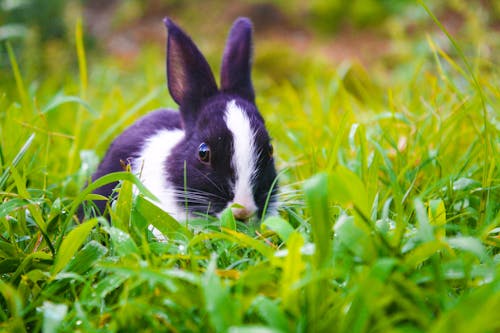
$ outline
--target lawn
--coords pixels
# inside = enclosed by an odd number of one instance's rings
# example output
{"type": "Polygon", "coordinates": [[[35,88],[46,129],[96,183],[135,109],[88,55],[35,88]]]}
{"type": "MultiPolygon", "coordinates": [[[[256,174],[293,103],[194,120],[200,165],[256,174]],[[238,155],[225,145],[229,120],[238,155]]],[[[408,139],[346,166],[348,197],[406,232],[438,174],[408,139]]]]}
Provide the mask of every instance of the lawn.
{"type": "MultiPolygon", "coordinates": [[[[134,195],[133,184],[141,188],[138,178],[127,172],[109,174],[89,187],[120,180],[119,194],[108,217],[78,219],[75,213],[82,201],[93,198],[85,185],[113,138],[143,114],[160,107],[177,108],[165,85],[163,40],[150,39],[128,50],[96,44],[117,35],[93,35],[75,0],[64,8],[65,36],[47,41],[32,26],[0,31],[0,330],[11,332],[475,332],[500,332],[500,61],[500,7],[482,7],[480,2],[457,1],[410,3],[361,0],[334,12],[325,1],[312,1],[309,8],[293,11],[283,2],[275,2],[286,24],[256,33],[254,80],[258,105],[273,139],[279,174],[279,215],[248,223],[236,222],[228,210],[221,218],[201,218],[179,223],[149,201],[147,190],[134,195]],[[331,40],[352,40],[350,33],[375,42],[356,58],[338,56],[352,44],[332,44],[331,40]],[[350,11],[348,29],[327,24],[339,10],[350,11]],[[305,9],[312,13],[299,29],[299,40],[282,36],[296,30],[305,9]],[[158,242],[147,228],[151,223],[168,237],[166,242],[158,242]]],[[[177,20],[201,47],[213,68],[219,69],[224,40],[232,19],[216,23],[209,33],[202,33],[203,17],[192,20],[192,6],[179,10],[177,20]]],[[[132,21],[141,1],[124,1],[113,23],[132,21]]],[[[0,20],[8,17],[5,5],[0,20]]]]}

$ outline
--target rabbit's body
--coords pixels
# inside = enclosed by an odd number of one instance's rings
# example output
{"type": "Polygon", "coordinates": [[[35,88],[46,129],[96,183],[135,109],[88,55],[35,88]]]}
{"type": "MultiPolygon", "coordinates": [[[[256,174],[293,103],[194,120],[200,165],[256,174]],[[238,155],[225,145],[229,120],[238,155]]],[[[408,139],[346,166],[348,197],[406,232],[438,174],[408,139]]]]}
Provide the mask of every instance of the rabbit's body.
{"type": "MultiPolygon", "coordinates": [[[[254,93],[250,77],[251,55],[251,22],[246,19],[238,19],[233,26],[225,51],[221,73],[221,90],[218,89],[208,64],[192,41],[170,20],[165,21],[169,32],[167,50],[167,68],[168,86],[173,99],[180,105],[180,111],[160,110],[151,113],[140,119],[114,140],[94,176],[94,180],[108,173],[123,170],[123,162],[130,164],[132,172],[139,176],[144,185],[160,200],[159,205],[178,220],[198,214],[218,215],[222,210],[235,204],[242,206],[231,208],[236,218],[245,219],[255,214],[262,215],[274,207],[276,188],[273,184],[276,174],[270,141],[264,122],[254,103],[254,93]]],[[[110,197],[115,183],[96,189],[98,194],[110,197]]],[[[104,212],[105,202],[95,202],[100,212],[104,212]]]]}
{"type": "MultiPolygon", "coordinates": [[[[154,161],[167,156],[172,148],[182,138],[183,134],[180,115],[178,111],[170,110],[158,110],[144,116],[138,120],[113,141],[97,170],[92,177],[93,181],[107,174],[114,172],[123,171],[124,164],[130,165],[133,173],[141,177],[147,188],[160,198],[156,189],[164,177],[160,177],[152,182],[153,173],[149,172],[154,161]],[[163,138],[167,138],[169,140],[163,140],[160,145],[157,142],[163,138]],[[151,148],[159,146],[155,152],[151,148]]],[[[94,193],[109,197],[117,183],[112,183],[96,189],[94,193]]],[[[106,201],[96,201],[95,204],[101,213],[105,211],[106,201]]],[[[163,208],[167,211],[164,207],[167,201],[163,198],[162,203],[163,208]]],[[[157,173],[163,169],[155,168],[157,173]]]]}

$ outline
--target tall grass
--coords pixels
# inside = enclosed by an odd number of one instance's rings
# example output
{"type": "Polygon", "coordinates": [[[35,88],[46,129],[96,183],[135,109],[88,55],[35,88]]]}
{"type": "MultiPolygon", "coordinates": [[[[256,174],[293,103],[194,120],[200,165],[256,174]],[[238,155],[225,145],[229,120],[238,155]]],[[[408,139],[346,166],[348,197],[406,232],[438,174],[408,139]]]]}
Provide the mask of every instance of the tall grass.
{"type": "Polygon", "coordinates": [[[228,213],[217,219],[191,220],[187,226],[178,223],[143,197],[151,195],[144,189],[134,197],[131,184],[141,185],[129,172],[108,175],[93,186],[122,179],[118,199],[109,217],[78,221],[73,214],[81,200],[93,196],[81,190],[112,138],[140,115],[160,106],[174,106],[164,88],[161,53],[146,49],[138,63],[120,67],[110,58],[88,63],[88,84],[81,33],[77,26],[77,56],[81,70],[60,83],[45,82],[26,84],[13,51],[9,48],[12,77],[11,85],[0,97],[1,116],[0,241],[0,327],[7,331],[84,331],[349,332],[403,331],[408,332],[494,332],[499,330],[500,285],[499,268],[500,199],[498,162],[500,93],[498,68],[485,62],[465,67],[429,37],[426,55],[398,65],[407,69],[403,80],[380,84],[359,65],[346,64],[334,69],[311,65],[296,85],[286,81],[261,91],[257,101],[274,139],[280,169],[281,201],[280,216],[265,219],[260,225],[235,222],[228,213]],[[151,223],[168,237],[167,242],[157,242],[146,227],[151,223]]]}

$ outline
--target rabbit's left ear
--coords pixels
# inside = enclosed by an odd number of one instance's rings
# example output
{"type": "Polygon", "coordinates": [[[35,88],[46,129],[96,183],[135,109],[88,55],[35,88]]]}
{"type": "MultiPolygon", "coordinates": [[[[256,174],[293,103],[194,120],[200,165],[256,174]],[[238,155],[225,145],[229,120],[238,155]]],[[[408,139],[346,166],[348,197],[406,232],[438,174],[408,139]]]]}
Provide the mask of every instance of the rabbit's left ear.
{"type": "Polygon", "coordinates": [[[230,32],[226,45],[223,58],[221,72],[221,90],[228,93],[236,94],[254,103],[255,96],[251,79],[252,45],[252,22],[247,18],[238,18],[234,23],[230,32]]]}
{"type": "Polygon", "coordinates": [[[192,123],[196,118],[198,114],[191,112],[187,112],[192,110],[185,110],[186,112],[182,112],[183,106],[190,106],[197,105],[205,99],[217,93],[217,86],[211,70],[205,58],[193,42],[172,20],[165,18],[164,22],[168,30],[167,49],[167,71],[168,87],[171,95],[175,101],[181,108],[181,113],[185,123],[192,123]]]}

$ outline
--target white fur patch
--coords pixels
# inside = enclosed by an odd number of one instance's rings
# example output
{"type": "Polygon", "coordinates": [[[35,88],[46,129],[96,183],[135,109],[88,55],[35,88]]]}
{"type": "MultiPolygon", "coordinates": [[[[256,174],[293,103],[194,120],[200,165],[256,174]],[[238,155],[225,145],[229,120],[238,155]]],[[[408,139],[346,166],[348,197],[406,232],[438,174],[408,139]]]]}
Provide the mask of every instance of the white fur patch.
{"type": "Polygon", "coordinates": [[[258,210],[254,200],[252,188],[255,171],[255,167],[256,156],[254,140],[254,134],[251,128],[250,121],[244,110],[239,107],[233,99],[227,104],[225,118],[226,126],[232,133],[234,145],[234,154],[232,157],[232,165],[235,171],[234,198],[232,202],[228,203],[228,207],[235,203],[244,206],[247,211],[253,214],[258,210]]]}
{"type": "MultiPolygon", "coordinates": [[[[172,186],[168,183],[166,178],[165,161],[170,154],[172,149],[184,136],[183,130],[162,130],[147,139],[144,144],[138,158],[134,159],[132,166],[132,172],[140,178],[144,186],[154,194],[160,201],[158,204],[162,209],[178,220],[184,220],[186,217],[184,210],[175,204],[175,198],[172,186]]],[[[149,228],[157,239],[165,241],[165,237],[156,229],[151,226],[149,228]]]]}

